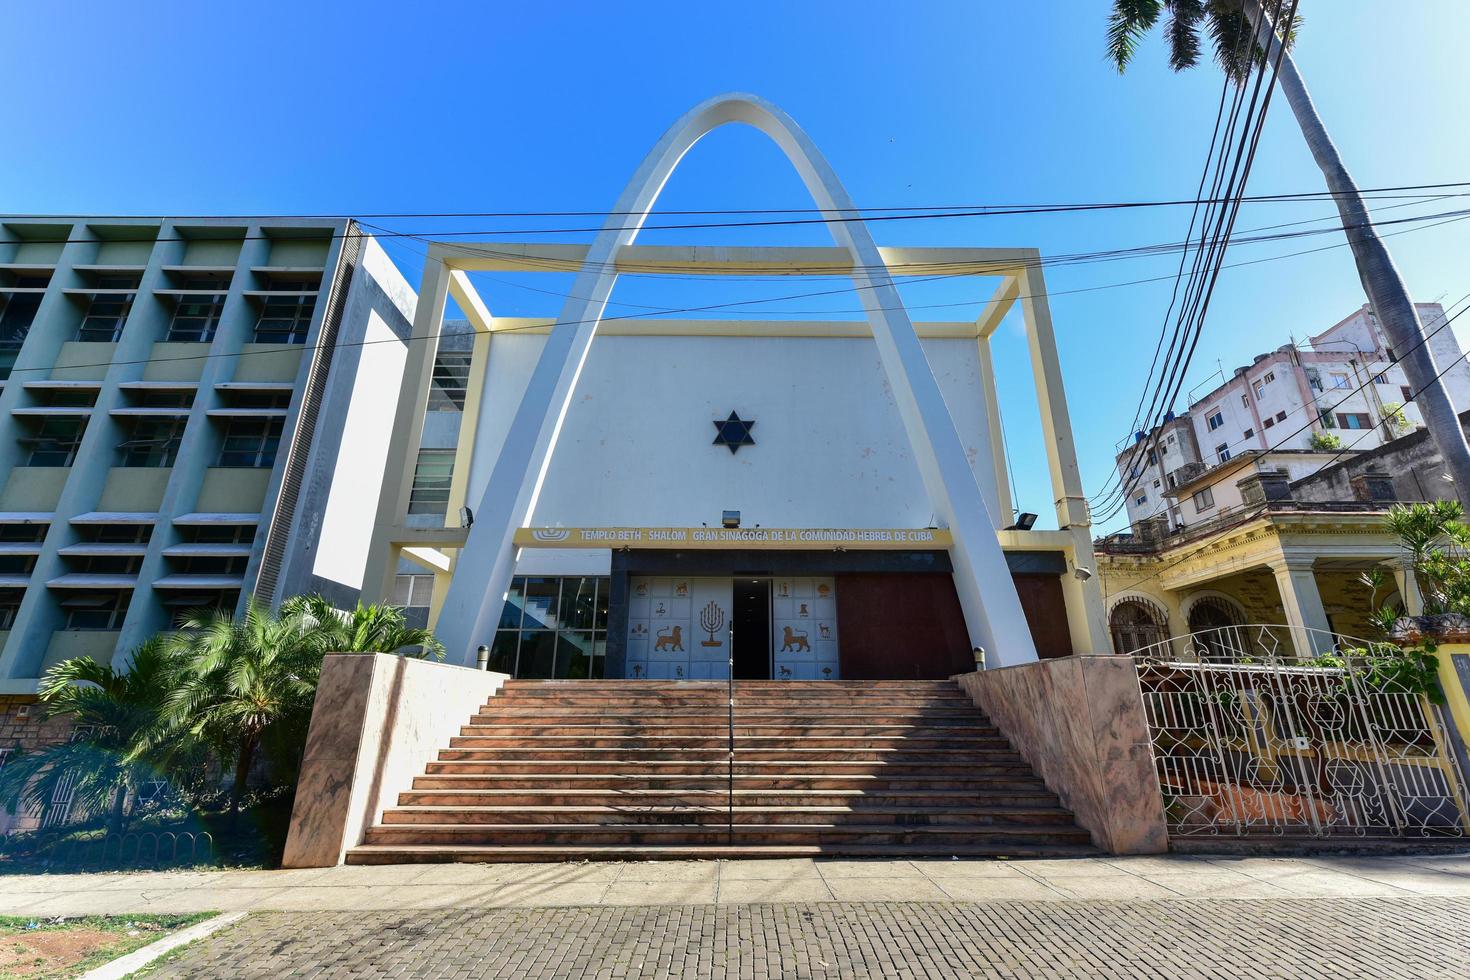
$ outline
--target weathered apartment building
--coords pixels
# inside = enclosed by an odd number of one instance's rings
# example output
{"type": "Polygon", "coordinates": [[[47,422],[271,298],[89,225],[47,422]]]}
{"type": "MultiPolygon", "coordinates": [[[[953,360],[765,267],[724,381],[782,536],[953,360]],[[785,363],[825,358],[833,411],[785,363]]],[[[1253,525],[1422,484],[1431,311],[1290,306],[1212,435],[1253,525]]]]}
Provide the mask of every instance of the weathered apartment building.
{"type": "MultiPolygon", "coordinates": [[[[1127,511],[1130,525],[1137,528],[1149,521],[1172,530],[1215,519],[1240,501],[1220,498],[1216,469],[1249,454],[1254,466],[1284,471],[1288,481],[1303,480],[1334,455],[1372,450],[1423,426],[1409,382],[1374,315],[1366,305],[1322,333],[1309,337],[1305,345],[1287,344],[1235,370],[1232,376],[1150,431],[1136,433],[1115,457],[1119,474],[1128,488],[1127,511]],[[1322,446],[1340,444],[1324,453],[1322,446]]],[[[1470,370],[1440,303],[1416,303],[1432,350],[1456,405],[1470,405],[1470,370]]]]}
{"type": "Polygon", "coordinates": [[[106,663],[197,607],[240,608],[250,594],[269,604],[296,592],[318,591],[345,605],[358,596],[384,464],[395,404],[411,332],[415,294],[378,244],[349,220],[50,217],[0,220],[0,695],[10,696],[6,714],[24,713],[48,665],[86,654],[106,663]]]}

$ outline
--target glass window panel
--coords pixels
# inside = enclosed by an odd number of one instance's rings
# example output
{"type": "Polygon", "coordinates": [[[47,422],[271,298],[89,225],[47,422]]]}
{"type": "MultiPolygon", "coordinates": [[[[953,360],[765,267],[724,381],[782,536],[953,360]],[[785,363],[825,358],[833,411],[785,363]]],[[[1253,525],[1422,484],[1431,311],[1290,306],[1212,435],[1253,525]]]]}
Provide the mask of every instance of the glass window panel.
{"type": "Polygon", "coordinates": [[[563,631],[558,633],[555,673],[555,677],[570,679],[587,679],[590,675],[593,645],[593,634],[589,631],[563,631]]]}
{"type": "Polygon", "coordinates": [[[520,627],[522,618],[522,611],[525,601],[525,578],[517,577],[513,579],[504,605],[501,612],[499,627],[503,629],[515,629],[520,627]]]}
{"type": "Polygon", "coordinates": [[[516,671],[516,661],[519,638],[519,633],[511,630],[501,630],[496,633],[492,643],[488,665],[489,670],[507,674],[514,676],[516,671]]]}
{"type": "Polygon", "coordinates": [[[600,577],[597,581],[597,593],[594,620],[594,628],[601,630],[606,630],[608,622],[608,614],[610,595],[610,579],[600,577]]]}
{"type": "Polygon", "coordinates": [[[593,647],[593,655],[589,677],[594,678],[604,678],[606,643],[605,635],[600,633],[595,636],[593,647]]]}
{"type": "Polygon", "coordinates": [[[532,577],[524,579],[525,597],[525,611],[522,629],[531,629],[542,628],[555,629],[558,625],[557,607],[560,579],[552,578],[532,577]]]}
{"type": "Polygon", "coordinates": [[[591,629],[594,624],[596,600],[596,578],[572,578],[562,579],[562,588],[558,627],[576,629],[591,629]]]}
{"type": "Polygon", "coordinates": [[[524,678],[547,679],[554,677],[556,636],[556,632],[551,630],[528,630],[521,633],[521,647],[516,676],[524,678]]]}

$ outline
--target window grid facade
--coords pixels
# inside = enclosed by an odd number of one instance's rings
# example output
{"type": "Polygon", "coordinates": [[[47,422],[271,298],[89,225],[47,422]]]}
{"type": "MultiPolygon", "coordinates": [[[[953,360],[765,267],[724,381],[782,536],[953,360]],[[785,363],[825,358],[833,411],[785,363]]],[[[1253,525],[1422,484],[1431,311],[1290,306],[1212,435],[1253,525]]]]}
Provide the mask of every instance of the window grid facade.
{"type": "Polygon", "coordinates": [[[447,513],[456,452],[452,449],[420,449],[415,467],[408,508],[408,514],[427,514],[444,517],[447,513]]]}
{"type": "Polygon", "coordinates": [[[604,674],[610,579],[603,577],[517,577],[513,580],[490,653],[489,669],[524,678],[602,678],[604,674]]]}
{"type": "Polygon", "coordinates": [[[224,294],[207,296],[180,297],[165,340],[171,342],[211,342],[218,327],[225,300],[224,294]]]}
{"type": "Polygon", "coordinates": [[[441,353],[436,356],[427,407],[427,411],[464,411],[472,356],[466,353],[441,353]]]}
{"type": "MultiPolygon", "coordinates": [[[[92,296],[88,310],[80,325],[75,340],[83,342],[117,342],[135,298],[135,294],[100,293],[92,296]]],[[[136,288],[137,283],[130,281],[124,283],[104,280],[99,288],[136,288]]]]}
{"type": "Polygon", "coordinates": [[[34,435],[24,441],[31,449],[25,465],[35,467],[70,467],[74,462],[87,422],[85,418],[70,416],[44,418],[33,430],[34,435]]]}
{"type": "Polygon", "coordinates": [[[268,468],[274,465],[283,429],[283,419],[233,418],[226,429],[218,465],[222,467],[255,468],[268,468]]]}
{"type": "Polygon", "coordinates": [[[159,419],[139,418],[133,424],[131,437],[119,444],[120,456],[119,465],[123,467],[172,467],[176,459],[187,420],[183,418],[167,418],[159,419]]]}
{"type": "Polygon", "coordinates": [[[401,573],[396,575],[390,604],[401,609],[410,625],[422,628],[427,628],[434,581],[434,574],[401,573]]]}
{"type": "Polygon", "coordinates": [[[75,631],[111,631],[120,629],[125,618],[131,597],[131,590],[81,595],[62,601],[66,610],[65,629],[75,631]]]}
{"type": "Polygon", "coordinates": [[[269,297],[264,303],[256,327],[254,339],[256,343],[304,344],[308,333],[315,308],[316,299],[315,295],[284,295],[269,297]]]}

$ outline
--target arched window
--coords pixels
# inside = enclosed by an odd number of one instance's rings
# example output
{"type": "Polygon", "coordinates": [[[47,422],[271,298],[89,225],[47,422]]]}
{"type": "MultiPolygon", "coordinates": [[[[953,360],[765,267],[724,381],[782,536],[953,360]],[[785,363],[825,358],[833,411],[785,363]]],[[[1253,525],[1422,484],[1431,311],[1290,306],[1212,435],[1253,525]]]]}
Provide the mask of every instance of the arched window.
{"type": "Polygon", "coordinates": [[[1236,658],[1248,652],[1246,638],[1241,628],[1247,624],[1246,616],[1240,606],[1232,600],[1222,596],[1203,596],[1192,604],[1188,614],[1187,625],[1192,638],[1191,643],[1198,653],[1210,656],[1236,658]]]}
{"type": "Polygon", "coordinates": [[[1125,654],[1168,640],[1167,614],[1163,608],[1142,598],[1126,598],[1115,605],[1110,616],[1110,627],[1115,653],[1125,654]]]}

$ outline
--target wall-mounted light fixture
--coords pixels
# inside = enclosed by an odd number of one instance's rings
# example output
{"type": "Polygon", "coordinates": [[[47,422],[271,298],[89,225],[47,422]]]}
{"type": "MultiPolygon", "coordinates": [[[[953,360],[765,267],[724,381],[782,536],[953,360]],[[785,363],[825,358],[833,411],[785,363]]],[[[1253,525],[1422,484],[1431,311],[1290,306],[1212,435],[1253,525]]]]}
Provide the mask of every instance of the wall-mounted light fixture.
{"type": "Polygon", "coordinates": [[[737,510],[726,510],[722,512],[721,525],[725,528],[739,528],[741,523],[741,512],[737,510]]]}
{"type": "Polygon", "coordinates": [[[1014,530],[1027,531],[1031,530],[1037,519],[1036,513],[1022,512],[1018,515],[1015,523],[1005,529],[1008,530],[1014,530]]]}

